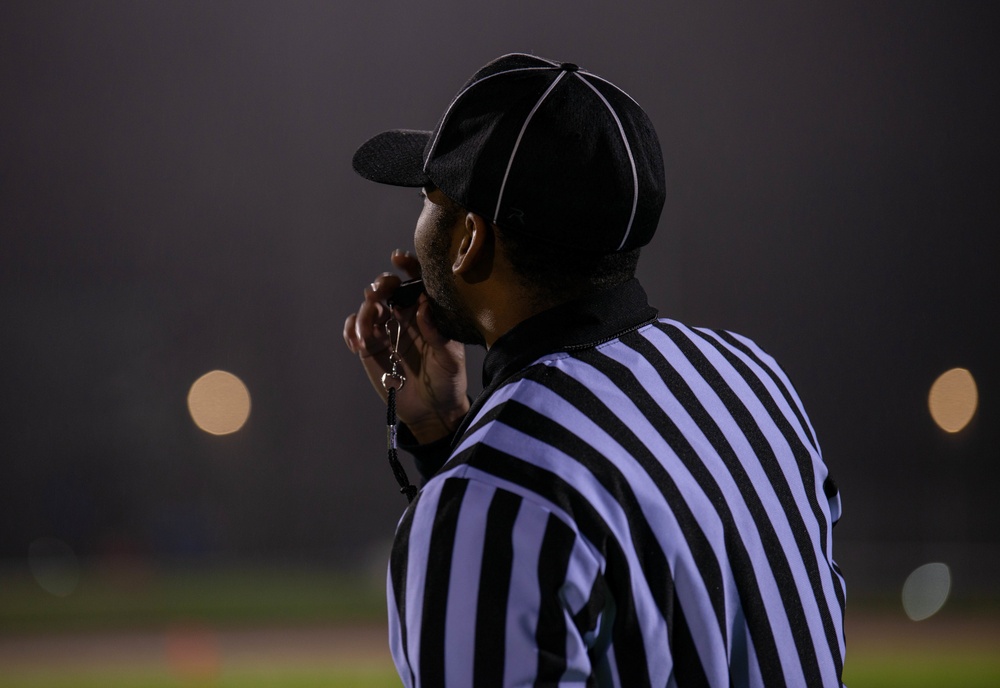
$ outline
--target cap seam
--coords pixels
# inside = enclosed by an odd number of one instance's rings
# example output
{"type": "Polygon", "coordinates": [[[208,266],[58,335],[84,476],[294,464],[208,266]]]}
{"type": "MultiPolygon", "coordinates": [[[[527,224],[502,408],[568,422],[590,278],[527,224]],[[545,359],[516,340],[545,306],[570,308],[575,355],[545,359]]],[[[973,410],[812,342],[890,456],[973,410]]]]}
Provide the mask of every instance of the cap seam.
{"type": "Polygon", "coordinates": [[[529,71],[547,71],[554,68],[550,66],[528,67],[500,71],[478,80],[466,87],[455,96],[442,117],[440,124],[437,128],[435,135],[430,148],[427,153],[427,157],[423,165],[423,171],[427,174],[427,168],[434,153],[442,132],[447,124],[450,116],[454,107],[463,96],[475,87],[495,77],[518,72],[529,71]]]}
{"type": "Polygon", "coordinates": [[[566,71],[560,71],[559,75],[555,79],[541,96],[527,116],[516,139],[508,161],[504,175],[498,194],[496,208],[493,215],[494,221],[499,221],[499,214],[506,185],[513,162],[524,134],[534,115],[548,96],[567,73],[566,71]]]}
{"type": "Polygon", "coordinates": [[[630,235],[637,210],[639,191],[636,163],[623,126],[617,113],[613,107],[596,87],[577,73],[579,79],[595,92],[615,120],[629,159],[633,180],[633,199],[630,217],[622,240],[616,251],[620,251],[624,246],[630,235]]]}
{"type": "Polygon", "coordinates": [[[633,104],[642,109],[642,107],[635,98],[615,84],[600,76],[583,70],[581,70],[577,73],[583,75],[590,77],[607,85],[628,98],[633,104]]]}

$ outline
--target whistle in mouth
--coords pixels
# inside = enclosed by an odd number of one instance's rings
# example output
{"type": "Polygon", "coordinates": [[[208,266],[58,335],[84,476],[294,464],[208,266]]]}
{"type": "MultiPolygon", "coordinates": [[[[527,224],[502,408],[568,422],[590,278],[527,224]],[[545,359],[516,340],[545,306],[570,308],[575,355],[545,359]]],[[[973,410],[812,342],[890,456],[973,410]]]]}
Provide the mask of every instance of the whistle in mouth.
{"type": "Polygon", "coordinates": [[[392,308],[406,308],[415,304],[420,294],[424,292],[424,286],[421,278],[404,282],[398,286],[386,303],[392,308]]]}

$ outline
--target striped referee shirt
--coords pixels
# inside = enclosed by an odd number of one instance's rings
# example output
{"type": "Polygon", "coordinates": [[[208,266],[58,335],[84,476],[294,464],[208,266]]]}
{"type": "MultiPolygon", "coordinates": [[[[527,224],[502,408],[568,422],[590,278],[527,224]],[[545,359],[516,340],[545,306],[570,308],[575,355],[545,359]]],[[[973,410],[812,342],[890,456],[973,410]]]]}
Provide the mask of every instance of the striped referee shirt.
{"type": "Polygon", "coordinates": [[[840,501],[801,403],[780,366],[751,341],[729,332],[693,328],[656,316],[637,280],[597,296],[559,307],[523,322],[495,343],[484,362],[484,389],[450,445],[415,449],[421,472],[433,473],[399,522],[389,568],[390,646],[405,686],[841,686],[845,586],[832,555],[832,526],[840,516],[840,501]]]}

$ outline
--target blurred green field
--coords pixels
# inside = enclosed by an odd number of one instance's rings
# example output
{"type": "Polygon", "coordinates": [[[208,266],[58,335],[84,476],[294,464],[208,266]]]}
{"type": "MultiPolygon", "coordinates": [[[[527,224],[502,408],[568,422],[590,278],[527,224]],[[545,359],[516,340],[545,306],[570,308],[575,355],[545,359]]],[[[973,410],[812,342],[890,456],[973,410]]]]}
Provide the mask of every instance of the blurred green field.
{"type": "Polygon", "coordinates": [[[956,688],[997,688],[1000,684],[1000,649],[994,651],[982,650],[963,651],[948,649],[920,654],[890,650],[882,651],[876,647],[849,653],[844,672],[844,683],[850,688],[929,688],[933,686],[950,686],[956,688]]]}
{"type": "Polygon", "coordinates": [[[41,670],[0,674],[0,687],[9,688],[243,688],[398,688],[401,684],[392,667],[360,669],[346,668],[342,670],[303,667],[292,669],[288,668],[241,670],[227,670],[212,678],[180,678],[165,670],[124,670],[112,668],[86,671],[41,670]]]}
{"type": "Polygon", "coordinates": [[[157,568],[130,563],[87,567],[70,595],[58,596],[45,591],[23,565],[0,568],[0,688],[162,688],[236,687],[245,688],[376,687],[400,686],[388,654],[385,621],[384,580],[378,572],[350,574],[320,568],[292,567],[191,568],[187,567],[157,568]]]}
{"type": "Polygon", "coordinates": [[[272,567],[241,568],[229,567],[208,568],[180,567],[157,569],[147,566],[91,566],[80,575],[79,582],[69,595],[59,596],[46,592],[23,566],[0,570],[0,632],[87,630],[111,628],[144,628],[179,622],[199,621],[224,625],[347,622],[385,620],[384,579],[380,574],[347,574],[318,568],[272,567]]]}
{"type": "MultiPolygon", "coordinates": [[[[55,668],[51,667],[0,673],[0,686],[7,688],[209,688],[381,688],[398,687],[400,683],[391,665],[331,668],[327,667],[289,666],[223,669],[211,677],[183,677],[164,668],[128,669],[113,666],[83,670],[77,667],[55,668]]],[[[941,686],[954,686],[958,688],[994,688],[1000,685],[1000,660],[994,652],[945,652],[917,657],[907,654],[889,653],[881,655],[876,651],[863,651],[847,663],[844,679],[849,688],[927,688],[941,686]]]]}
{"type": "MultiPolygon", "coordinates": [[[[384,587],[379,575],[347,575],[316,569],[261,569],[171,570],[96,568],[86,571],[71,594],[61,597],[45,592],[24,568],[0,571],[0,688],[376,688],[400,686],[386,648],[384,587]]],[[[919,624],[909,621],[895,605],[867,608],[857,605],[848,611],[848,655],[844,678],[849,688],[920,688],[944,685],[966,688],[1000,687],[1000,622],[992,612],[947,611],[919,624]]]]}

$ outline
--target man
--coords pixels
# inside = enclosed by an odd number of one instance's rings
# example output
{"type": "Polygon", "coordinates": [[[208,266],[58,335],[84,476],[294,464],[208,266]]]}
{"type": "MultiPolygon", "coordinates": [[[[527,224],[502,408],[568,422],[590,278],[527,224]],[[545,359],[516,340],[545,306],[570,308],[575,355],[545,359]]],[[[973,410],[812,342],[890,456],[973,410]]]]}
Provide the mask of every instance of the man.
{"type": "Polygon", "coordinates": [[[366,290],[363,304],[345,323],[345,340],[384,397],[381,376],[392,373],[391,347],[397,346],[406,380],[395,399],[401,434],[426,482],[399,522],[391,558],[388,597],[392,654],[405,686],[716,686],[841,685],[845,586],[832,557],[832,528],[841,506],[801,403],[781,368],[751,341],[727,332],[696,329],[656,316],[634,274],[640,248],[653,237],[664,199],[664,174],[658,139],[646,114],[626,93],[575,65],[509,54],[480,69],[452,101],[434,132],[388,131],[363,144],[354,157],[355,170],[375,182],[423,188],[423,209],[414,231],[416,254],[394,252],[393,265],[411,277],[422,275],[427,291],[411,309],[389,308],[400,278],[386,272],[366,290]],[[485,345],[484,392],[470,405],[467,396],[462,343],[485,345]],[[385,333],[390,316],[404,328],[397,341],[385,333]]]}

